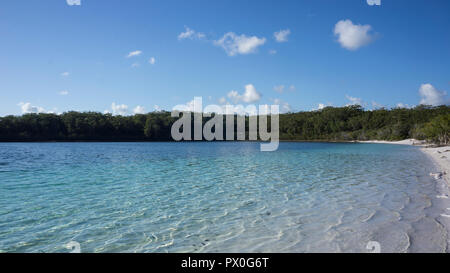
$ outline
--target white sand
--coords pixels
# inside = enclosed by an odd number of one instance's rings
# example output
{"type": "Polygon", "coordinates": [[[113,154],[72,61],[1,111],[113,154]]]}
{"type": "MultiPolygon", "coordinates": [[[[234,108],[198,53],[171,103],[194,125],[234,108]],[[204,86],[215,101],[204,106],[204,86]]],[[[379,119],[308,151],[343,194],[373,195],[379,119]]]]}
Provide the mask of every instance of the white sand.
{"type": "MultiPolygon", "coordinates": [[[[444,146],[446,147],[430,148],[423,147],[419,149],[429,156],[433,160],[437,167],[437,171],[443,173],[443,178],[446,180],[440,179],[436,180],[436,185],[438,193],[436,204],[441,208],[441,212],[439,217],[436,219],[439,223],[443,224],[447,231],[447,236],[450,235],[450,186],[450,146],[444,146]]],[[[447,253],[450,248],[450,240],[447,240],[447,253]]]]}
{"type": "Polygon", "coordinates": [[[446,172],[443,176],[446,181],[447,181],[448,185],[450,185],[450,146],[443,146],[445,147],[431,148],[424,148],[426,147],[421,148],[421,152],[422,151],[431,157],[432,159],[438,167],[439,168],[439,172],[446,172]]]}
{"type": "Polygon", "coordinates": [[[425,141],[418,140],[414,139],[404,139],[406,140],[396,141],[384,141],[378,140],[360,141],[356,141],[359,143],[373,143],[385,144],[389,144],[408,145],[424,145],[425,143],[425,141]]]}

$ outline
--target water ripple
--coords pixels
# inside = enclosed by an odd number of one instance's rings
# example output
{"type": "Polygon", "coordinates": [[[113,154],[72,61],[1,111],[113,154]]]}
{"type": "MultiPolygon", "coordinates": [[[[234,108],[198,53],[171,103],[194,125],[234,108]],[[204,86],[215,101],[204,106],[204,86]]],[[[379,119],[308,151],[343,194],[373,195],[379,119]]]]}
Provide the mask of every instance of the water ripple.
{"type": "Polygon", "coordinates": [[[415,147],[361,144],[281,143],[279,151],[272,153],[260,153],[258,143],[26,143],[16,144],[0,144],[0,240],[0,252],[67,252],[65,245],[71,241],[79,241],[83,252],[365,252],[367,242],[377,240],[385,252],[446,251],[447,232],[437,218],[446,213],[433,206],[437,199],[436,184],[427,174],[433,167],[415,147]]]}

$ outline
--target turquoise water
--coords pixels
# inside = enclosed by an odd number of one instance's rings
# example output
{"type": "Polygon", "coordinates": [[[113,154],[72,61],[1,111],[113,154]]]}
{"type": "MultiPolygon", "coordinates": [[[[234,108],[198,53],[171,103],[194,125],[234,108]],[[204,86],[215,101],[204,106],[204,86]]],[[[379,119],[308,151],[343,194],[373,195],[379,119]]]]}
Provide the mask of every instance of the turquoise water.
{"type": "Polygon", "coordinates": [[[428,160],[416,147],[375,144],[281,143],[278,152],[259,152],[259,143],[237,142],[191,143],[0,143],[0,252],[68,252],[65,246],[71,241],[79,242],[82,252],[367,252],[366,246],[369,241],[379,241],[382,252],[446,252],[447,232],[438,219],[440,211],[436,197],[436,183],[427,174],[435,169],[428,160]]]}

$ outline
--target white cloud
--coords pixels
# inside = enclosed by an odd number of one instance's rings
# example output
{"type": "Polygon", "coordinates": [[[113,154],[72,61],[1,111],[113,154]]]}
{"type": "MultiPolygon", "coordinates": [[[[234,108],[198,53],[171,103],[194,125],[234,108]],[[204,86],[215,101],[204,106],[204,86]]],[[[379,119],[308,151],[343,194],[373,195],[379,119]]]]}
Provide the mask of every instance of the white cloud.
{"type": "Polygon", "coordinates": [[[142,53],[142,51],[138,50],[130,52],[127,56],[127,58],[129,58],[141,55],[142,53]]]}
{"type": "Polygon", "coordinates": [[[319,103],[317,107],[318,108],[314,108],[311,110],[321,110],[327,107],[331,107],[332,105],[332,103],[326,103],[328,104],[320,103],[319,103]]]}
{"type": "MultiPolygon", "coordinates": [[[[251,105],[245,106],[241,104],[234,105],[229,103],[224,96],[219,99],[219,105],[218,105],[224,115],[228,114],[249,115],[256,115],[258,111],[257,112],[257,107],[251,107],[251,105]]],[[[185,105],[179,105],[181,106],[181,110],[187,108],[191,110],[192,112],[193,106],[193,100],[185,105]]]]}
{"type": "Polygon", "coordinates": [[[364,104],[361,98],[351,97],[353,96],[346,95],[346,98],[351,102],[345,105],[347,106],[354,105],[358,105],[363,106],[364,104]]]}
{"type": "Polygon", "coordinates": [[[243,34],[239,36],[232,32],[227,32],[221,39],[213,42],[216,45],[222,47],[229,56],[234,56],[238,54],[248,54],[256,52],[257,48],[262,45],[265,44],[266,40],[265,38],[259,38],[256,36],[252,36],[250,37],[243,34]]]}
{"type": "Polygon", "coordinates": [[[372,108],[375,109],[385,108],[385,106],[374,101],[372,101],[372,108]]]}
{"type": "Polygon", "coordinates": [[[381,0],[367,0],[367,4],[371,6],[375,5],[380,6],[381,4],[381,0]]]}
{"type": "Polygon", "coordinates": [[[252,84],[249,84],[245,86],[245,90],[244,94],[240,95],[238,92],[233,90],[228,93],[227,96],[236,103],[240,102],[241,101],[246,103],[250,103],[258,101],[261,99],[261,95],[255,88],[252,84]]]}
{"type": "Polygon", "coordinates": [[[156,105],[154,105],[154,109],[156,112],[160,112],[162,110],[160,106],[156,105]]]}
{"type": "Polygon", "coordinates": [[[279,99],[274,99],[273,102],[275,105],[279,105],[280,109],[280,113],[286,113],[291,111],[291,106],[286,102],[279,99]]]}
{"type": "Polygon", "coordinates": [[[279,32],[275,32],[274,35],[276,41],[281,43],[282,42],[286,42],[288,41],[288,37],[290,33],[291,33],[289,29],[285,29],[287,30],[280,30],[279,32]]]}
{"type": "Polygon", "coordinates": [[[399,108],[412,108],[410,105],[402,103],[397,103],[396,107],[399,108]]]}
{"type": "Polygon", "coordinates": [[[275,55],[277,52],[278,51],[271,49],[273,50],[269,50],[269,54],[271,55],[275,55]]]}
{"type": "Polygon", "coordinates": [[[128,113],[128,106],[124,104],[117,104],[113,102],[111,107],[112,109],[112,113],[115,115],[127,115],[128,113]]]}
{"type": "Polygon", "coordinates": [[[137,106],[133,109],[133,113],[136,114],[145,114],[145,108],[142,106],[138,106],[140,105],[137,106]]]}
{"type": "Polygon", "coordinates": [[[59,94],[64,96],[69,94],[69,91],[65,90],[63,90],[59,92],[59,94]]]}
{"type": "Polygon", "coordinates": [[[62,77],[67,77],[71,74],[68,72],[64,72],[60,74],[62,77]]]}
{"type": "Polygon", "coordinates": [[[334,31],[335,36],[338,36],[338,41],[343,48],[350,50],[356,50],[363,46],[368,44],[373,41],[373,37],[368,33],[371,29],[371,25],[356,25],[351,22],[353,21],[346,19],[348,20],[342,20],[338,22],[335,26],[334,31]]]}
{"type": "MultiPolygon", "coordinates": [[[[173,107],[173,110],[183,111],[187,111],[194,112],[194,100],[191,100],[185,104],[177,105],[173,107]]],[[[203,111],[202,109],[199,111],[203,111]]]]}
{"type": "Polygon", "coordinates": [[[191,29],[190,28],[185,26],[185,32],[180,33],[178,36],[178,40],[180,40],[188,38],[192,38],[195,33],[195,31],[191,29]]]}
{"type": "Polygon", "coordinates": [[[190,27],[185,26],[185,32],[180,33],[178,36],[178,40],[189,39],[191,39],[196,38],[201,39],[205,38],[206,35],[205,34],[200,32],[196,32],[195,30],[188,28],[190,27]]]}
{"type": "Polygon", "coordinates": [[[149,60],[149,63],[153,65],[156,63],[156,59],[153,57],[152,56],[149,60]]]}
{"type": "Polygon", "coordinates": [[[240,102],[238,101],[242,98],[241,97],[237,91],[234,90],[230,91],[227,95],[227,97],[235,101],[235,103],[240,102]]]}
{"type": "Polygon", "coordinates": [[[22,114],[33,113],[44,113],[46,112],[44,108],[36,106],[32,106],[30,102],[26,103],[21,102],[17,105],[21,107],[22,114]]]}
{"type": "Polygon", "coordinates": [[[293,85],[292,84],[289,88],[290,91],[295,91],[296,89],[297,88],[293,85]]]}
{"type": "Polygon", "coordinates": [[[72,6],[76,5],[79,6],[81,5],[81,0],[66,0],[67,5],[72,6]]]}
{"type": "Polygon", "coordinates": [[[448,101],[446,101],[446,92],[444,91],[439,91],[432,85],[428,83],[426,84],[422,84],[419,89],[419,93],[422,98],[420,102],[420,104],[422,104],[436,106],[442,105],[448,103],[448,101]]]}

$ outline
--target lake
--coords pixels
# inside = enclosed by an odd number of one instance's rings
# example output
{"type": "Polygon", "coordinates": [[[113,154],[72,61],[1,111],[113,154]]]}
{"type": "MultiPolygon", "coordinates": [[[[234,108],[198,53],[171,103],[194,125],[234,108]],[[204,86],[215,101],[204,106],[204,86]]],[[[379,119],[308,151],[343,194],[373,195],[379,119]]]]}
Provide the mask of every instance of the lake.
{"type": "Polygon", "coordinates": [[[282,142],[277,152],[260,152],[259,143],[245,142],[187,142],[183,143],[0,143],[0,252],[69,252],[65,245],[72,241],[79,242],[82,252],[368,252],[367,244],[372,241],[379,243],[382,252],[446,252],[447,242],[447,230],[438,220],[441,209],[437,197],[437,183],[427,174],[436,169],[426,156],[416,147],[397,145],[340,143],[304,143],[282,142]]]}

